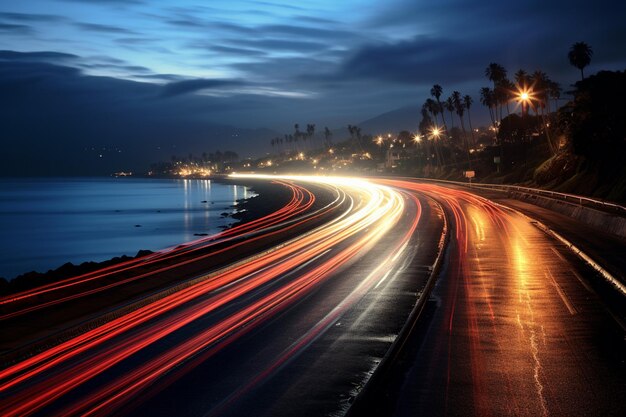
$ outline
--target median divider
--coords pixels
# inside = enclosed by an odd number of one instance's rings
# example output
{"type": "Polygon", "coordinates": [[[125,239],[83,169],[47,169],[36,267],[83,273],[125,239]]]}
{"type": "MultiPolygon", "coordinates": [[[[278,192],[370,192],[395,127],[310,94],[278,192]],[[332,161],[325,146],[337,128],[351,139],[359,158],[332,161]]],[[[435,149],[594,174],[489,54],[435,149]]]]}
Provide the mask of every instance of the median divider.
{"type": "Polygon", "coordinates": [[[425,286],[402,328],[374,371],[354,400],[352,404],[347,411],[346,416],[351,417],[372,415],[372,398],[375,398],[377,391],[383,391],[390,373],[392,367],[402,353],[410,337],[416,326],[433,289],[440,271],[445,251],[448,245],[450,237],[447,214],[441,205],[434,200],[432,200],[439,208],[443,215],[443,228],[438,245],[438,251],[425,286]]]}

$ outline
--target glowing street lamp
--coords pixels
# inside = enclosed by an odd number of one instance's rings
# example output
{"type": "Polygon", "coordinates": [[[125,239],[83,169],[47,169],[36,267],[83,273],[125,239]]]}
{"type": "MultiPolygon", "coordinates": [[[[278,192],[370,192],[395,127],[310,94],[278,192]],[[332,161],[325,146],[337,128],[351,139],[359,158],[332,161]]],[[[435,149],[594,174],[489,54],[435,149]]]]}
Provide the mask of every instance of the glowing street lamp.
{"type": "Polygon", "coordinates": [[[431,138],[439,139],[443,131],[444,130],[437,126],[435,126],[431,129],[430,134],[431,138]]]}
{"type": "Polygon", "coordinates": [[[415,135],[413,139],[414,143],[419,144],[422,140],[421,136],[418,134],[416,135],[415,135]]]}
{"type": "Polygon", "coordinates": [[[521,104],[522,108],[522,116],[526,115],[528,111],[528,106],[532,104],[532,100],[534,99],[532,90],[525,87],[521,87],[523,88],[518,88],[517,97],[517,101],[521,104]]]}

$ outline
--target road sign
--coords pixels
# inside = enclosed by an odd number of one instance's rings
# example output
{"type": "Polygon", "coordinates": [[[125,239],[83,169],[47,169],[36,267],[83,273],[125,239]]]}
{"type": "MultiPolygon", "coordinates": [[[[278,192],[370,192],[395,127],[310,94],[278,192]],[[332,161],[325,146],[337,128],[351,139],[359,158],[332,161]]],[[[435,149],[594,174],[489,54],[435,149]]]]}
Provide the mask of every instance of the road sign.
{"type": "Polygon", "coordinates": [[[467,170],[469,171],[464,171],[464,175],[466,178],[470,178],[470,179],[475,177],[475,171],[473,170],[467,170]]]}

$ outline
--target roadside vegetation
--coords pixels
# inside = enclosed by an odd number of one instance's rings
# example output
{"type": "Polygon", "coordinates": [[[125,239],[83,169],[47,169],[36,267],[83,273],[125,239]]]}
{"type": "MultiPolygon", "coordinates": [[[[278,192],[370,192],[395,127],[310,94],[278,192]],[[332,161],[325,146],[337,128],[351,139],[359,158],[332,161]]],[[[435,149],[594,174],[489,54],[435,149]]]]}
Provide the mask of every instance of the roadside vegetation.
{"type": "Polygon", "coordinates": [[[268,140],[273,153],[263,158],[240,160],[234,152],[204,154],[202,158],[174,158],[171,162],[156,164],[151,171],[181,176],[198,176],[241,171],[341,173],[355,173],[361,175],[403,175],[464,181],[469,173],[477,181],[491,183],[520,184],[626,202],[626,100],[626,72],[601,71],[586,77],[585,72],[593,56],[593,49],[584,42],[576,42],[563,57],[580,73],[581,80],[566,88],[541,70],[517,69],[513,72],[497,63],[489,63],[483,71],[487,85],[473,92],[448,91],[440,84],[433,84],[429,97],[425,97],[416,121],[417,131],[381,132],[364,132],[360,126],[351,124],[341,129],[317,128],[315,123],[294,124],[292,131],[268,140]],[[483,106],[489,114],[488,126],[478,126],[473,117],[477,106],[483,106]],[[207,172],[187,168],[194,166],[209,167],[207,172]]]}

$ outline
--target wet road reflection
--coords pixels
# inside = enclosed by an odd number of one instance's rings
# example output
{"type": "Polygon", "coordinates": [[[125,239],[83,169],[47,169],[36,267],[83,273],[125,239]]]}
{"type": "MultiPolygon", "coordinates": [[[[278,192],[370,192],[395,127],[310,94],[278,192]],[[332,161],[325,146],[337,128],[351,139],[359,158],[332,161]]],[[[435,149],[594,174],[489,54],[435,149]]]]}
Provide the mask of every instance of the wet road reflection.
{"type": "MultiPolygon", "coordinates": [[[[263,358],[263,371],[244,374],[239,380],[237,389],[231,396],[240,397],[268,378],[330,328],[368,294],[378,288],[386,274],[405,262],[408,243],[414,234],[421,216],[420,200],[387,187],[355,179],[283,177],[285,181],[295,180],[306,183],[320,183],[334,188],[346,203],[334,217],[317,228],[245,260],[207,275],[193,284],[159,298],[59,344],[0,370],[0,412],[3,416],[42,415],[106,415],[125,412],[125,406],[144,394],[149,398],[248,334],[274,320],[281,313],[310,298],[329,280],[349,280],[351,285],[341,292],[328,294],[323,308],[316,306],[306,325],[279,336],[280,354],[263,358]],[[385,237],[387,242],[365,274],[341,276],[336,273],[353,264],[385,237]],[[390,233],[400,223],[402,227],[390,233]]],[[[202,395],[193,398],[204,408],[188,414],[204,414],[216,405],[207,406],[202,395]]],[[[271,342],[256,339],[250,351],[254,352],[271,342]]],[[[21,299],[32,299],[39,295],[37,290],[20,295],[21,299]]],[[[219,406],[231,409],[231,402],[226,400],[219,406]]],[[[176,398],[183,398],[188,390],[174,394],[176,398]]],[[[150,415],[159,414],[159,409],[151,408],[150,415]]],[[[73,287],[75,280],[61,284],[73,287]]],[[[56,287],[38,291],[55,292],[56,287]]],[[[97,280],[101,276],[96,273],[90,282],[97,280]]],[[[221,365],[227,369],[236,362],[221,365]]],[[[209,380],[204,387],[216,382],[209,380]]]]}
{"type": "Polygon", "coordinates": [[[442,203],[450,215],[454,231],[449,250],[448,264],[434,292],[438,304],[428,325],[419,336],[423,340],[399,398],[395,415],[529,415],[623,415],[625,403],[614,401],[626,392],[624,329],[605,309],[599,298],[580,276],[588,271],[568,251],[537,228],[525,217],[468,192],[429,184],[381,180],[385,184],[426,194],[442,203]]]}

